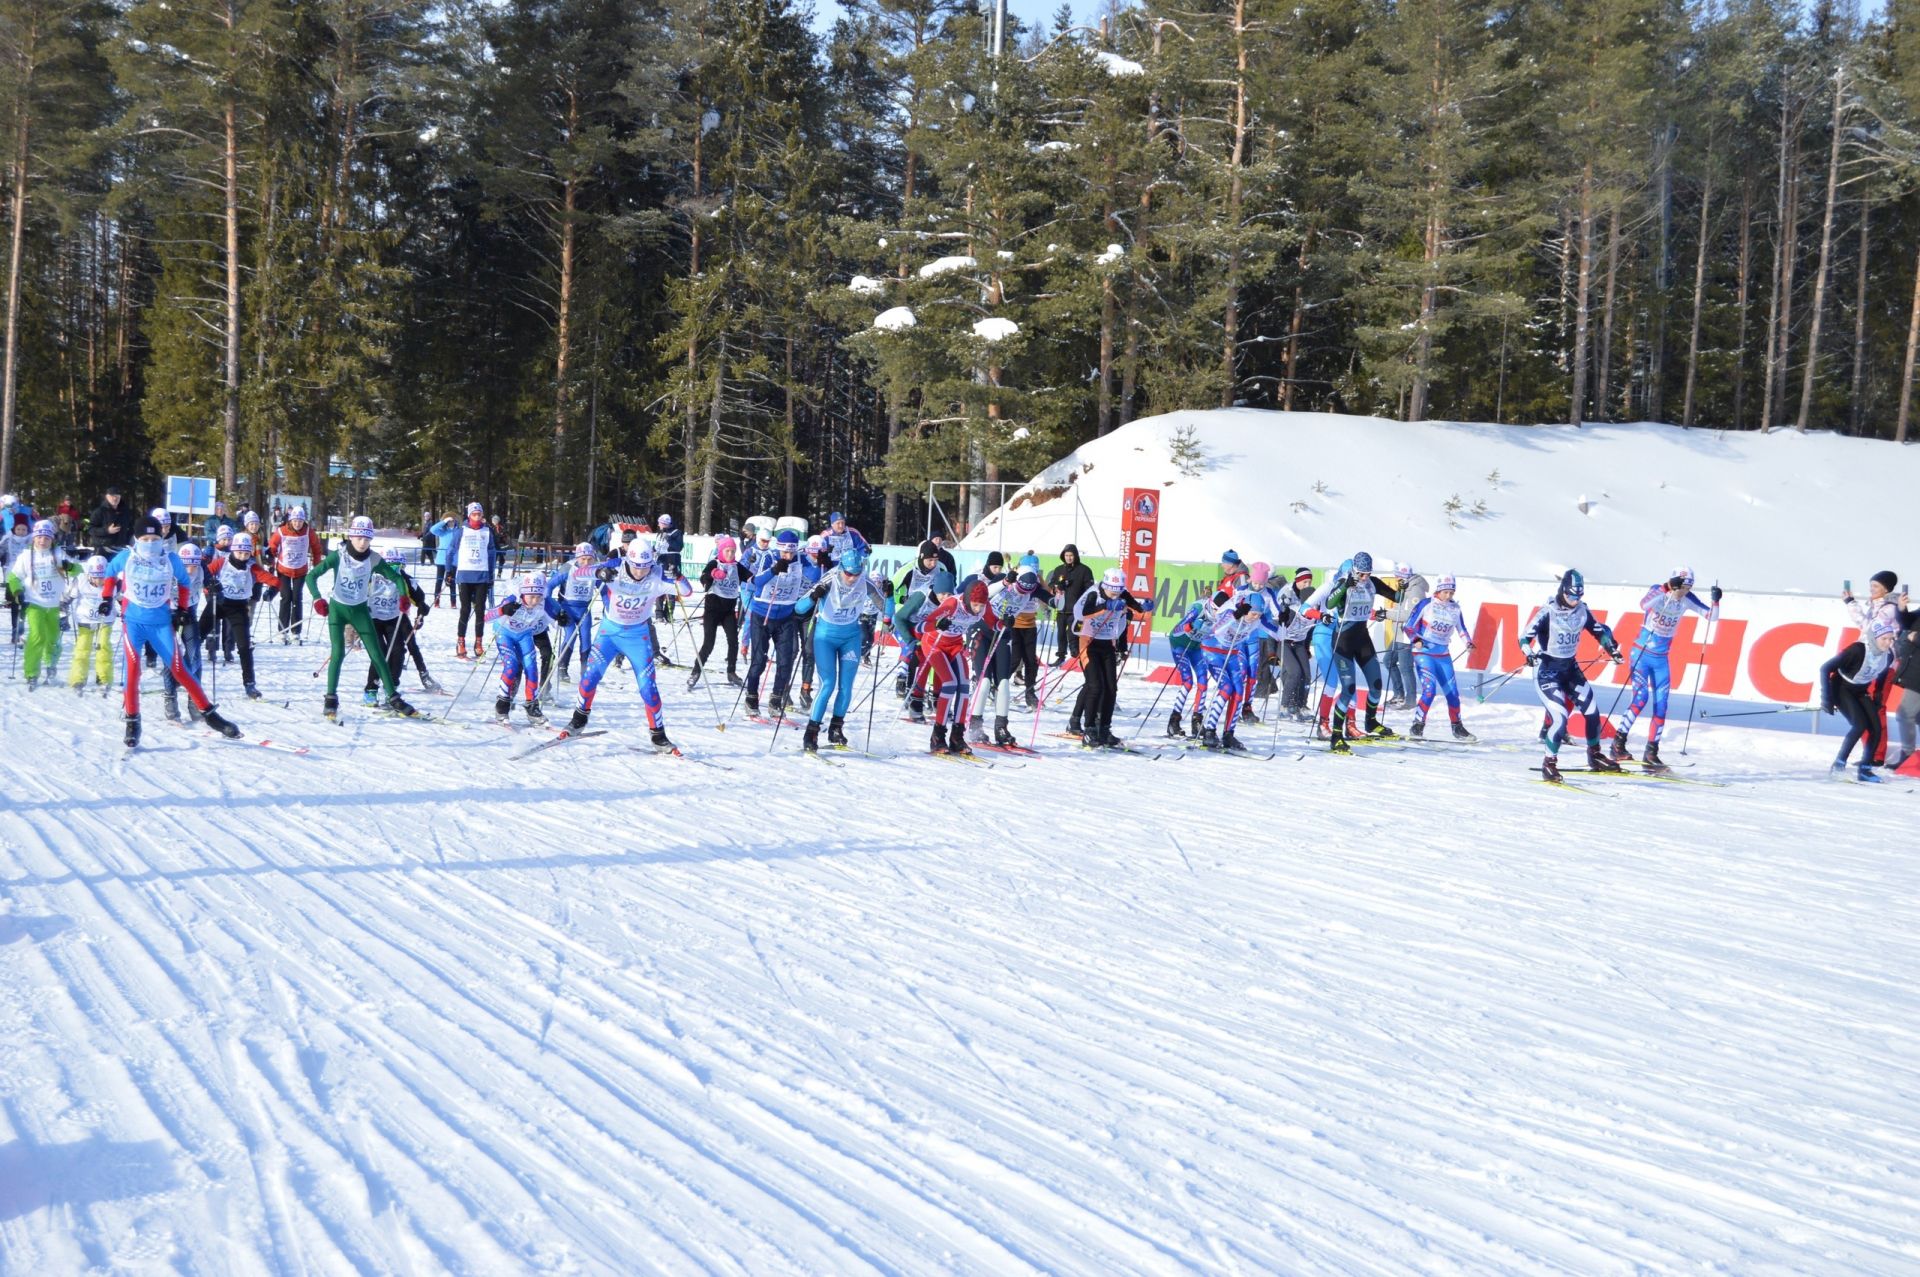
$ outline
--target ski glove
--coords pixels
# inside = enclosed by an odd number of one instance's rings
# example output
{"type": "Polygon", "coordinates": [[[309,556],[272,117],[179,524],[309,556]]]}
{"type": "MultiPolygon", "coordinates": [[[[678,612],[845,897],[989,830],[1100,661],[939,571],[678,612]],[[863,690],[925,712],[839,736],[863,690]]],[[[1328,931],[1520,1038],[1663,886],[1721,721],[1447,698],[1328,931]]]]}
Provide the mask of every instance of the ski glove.
{"type": "Polygon", "coordinates": [[[325,619],[328,614],[328,601],[324,598],[314,598],[312,605],[312,610],[316,616],[325,619]]]}
{"type": "Polygon", "coordinates": [[[1723,591],[1717,584],[1710,588],[1710,600],[1714,605],[1718,605],[1723,597],[1723,591]]]}
{"type": "Polygon", "coordinates": [[[785,573],[794,561],[785,559],[777,559],[771,568],[774,573],[785,573]]]}
{"type": "Polygon", "coordinates": [[[1120,612],[1125,609],[1125,599],[1112,599],[1105,601],[1104,610],[1110,613],[1120,612]]]}
{"type": "Polygon", "coordinates": [[[823,580],[814,587],[810,592],[810,597],[817,601],[823,599],[826,595],[831,587],[831,582],[827,580],[823,580]]]}
{"type": "Polygon", "coordinates": [[[504,616],[512,617],[519,609],[521,605],[517,599],[509,599],[501,604],[498,610],[504,616]]]}
{"type": "Polygon", "coordinates": [[[611,582],[614,578],[615,573],[615,569],[611,566],[598,568],[595,573],[595,580],[603,584],[611,582]]]}
{"type": "Polygon", "coordinates": [[[951,629],[951,619],[946,617],[942,617],[935,622],[934,627],[937,631],[944,633],[951,629]]]}
{"type": "Polygon", "coordinates": [[[1243,600],[1236,605],[1234,613],[1236,617],[1245,618],[1252,610],[1252,605],[1249,601],[1243,600]]]}

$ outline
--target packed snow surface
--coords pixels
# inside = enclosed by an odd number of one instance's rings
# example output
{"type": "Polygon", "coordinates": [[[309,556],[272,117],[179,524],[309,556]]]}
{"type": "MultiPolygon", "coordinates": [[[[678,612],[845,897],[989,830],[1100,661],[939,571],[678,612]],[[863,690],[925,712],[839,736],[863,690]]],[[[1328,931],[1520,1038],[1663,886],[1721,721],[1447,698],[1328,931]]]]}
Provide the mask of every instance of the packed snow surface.
{"type": "MultiPolygon", "coordinates": [[[[1481,747],[1384,746],[1336,759],[1284,732],[1272,761],[1090,755],[1057,738],[1077,675],[1036,723],[1042,758],[985,765],[929,759],[881,674],[873,759],[802,760],[796,731],[753,726],[666,670],[667,722],[688,760],[629,751],[646,731],[625,670],[605,681],[592,721],[609,734],[510,762],[531,737],[488,724],[484,673],[451,708],[454,727],[368,718],[354,701],[364,664],[349,660],[345,726],[320,722],[313,643],[263,649],[261,682],[292,708],[241,699],[224,669],[221,707],[250,733],[312,746],[298,758],[165,725],[149,680],[146,747],[122,761],[114,702],[0,682],[0,730],[10,746],[0,813],[0,1268],[9,1273],[1441,1273],[1910,1273],[1920,1269],[1920,867],[1911,853],[1916,788],[1823,782],[1832,739],[1696,727],[1683,783],[1624,778],[1561,792],[1531,778],[1537,710],[1468,705],[1481,747]]],[[[466,679],[437,613],[425,644],[449,688],[466,679]]],[[[1139,727],[1155,690],[1127,678],[1119,730],[1139,727]]],[[[662,626],[684,668],[687,630],[662,626]]]]}
{"type": "Polygon", "coordinates": [[[1141,419],[1089,443],[1045,469],[974,529],[965,548],[1034,547],[1050,552],[1074,540],[1089,554],[1116,555],[1122,491],[1129,487],[1161,489],[1160,558],[1209,562],[1230,546],[1250,560],[1332,566],[1357,550],[1412,563],[1420,572],[1546,580],[1575,565],[1593,581],[1638,583],[1658,579],[1682,564],[1732,590],[1838,595],[1843,578],[1861,588],[1871,572],[1894,566],[1901,545],[1911,545],[1911,505],[1888,494],[1920,492],[1920,448],[1820,433],[1720,431],[1649,423],[1536,427],[1449,423],[1410,424],[1366,417],[1237,409],[1172,413],[1141,419]],[[1188,426],[1198,450],[1197,475],[1186,476],[1172,459],[1177,434],[1188,426]]]}

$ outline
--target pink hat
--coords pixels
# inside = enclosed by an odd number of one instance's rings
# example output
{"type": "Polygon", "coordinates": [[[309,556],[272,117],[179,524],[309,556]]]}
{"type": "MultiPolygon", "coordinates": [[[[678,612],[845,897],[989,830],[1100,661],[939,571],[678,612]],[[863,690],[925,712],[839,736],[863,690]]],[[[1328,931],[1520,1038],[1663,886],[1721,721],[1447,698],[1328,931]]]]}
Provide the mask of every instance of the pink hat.
{"type": "Polygon", "coordinates": [[[1252,563],[1249,570],[1251,583],[1255,588],[1264,587],[1268,580],[1271,572],[1271,566],[1263,561],[1252,563]]]}

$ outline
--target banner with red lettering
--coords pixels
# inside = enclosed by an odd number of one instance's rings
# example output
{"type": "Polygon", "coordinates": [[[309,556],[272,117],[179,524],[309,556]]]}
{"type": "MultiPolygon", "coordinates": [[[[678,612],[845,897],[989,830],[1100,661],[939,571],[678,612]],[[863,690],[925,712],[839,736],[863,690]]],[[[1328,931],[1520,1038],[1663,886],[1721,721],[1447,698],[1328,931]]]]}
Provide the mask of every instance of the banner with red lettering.
{"type": "MultiPolygon", "coordinates": [[[[1122,518],[1123,554],[1121,562],[1126,574],[1128,589],[1135,599],[1150,603],[1154,599],[1160,502],[1158,489],[1124,489],[1122,518]]],[[[1129,644],[1134,653],[1147,654],[1152,630],[1152,616],[1131,619],[1129,626],[1129,644]]]]}

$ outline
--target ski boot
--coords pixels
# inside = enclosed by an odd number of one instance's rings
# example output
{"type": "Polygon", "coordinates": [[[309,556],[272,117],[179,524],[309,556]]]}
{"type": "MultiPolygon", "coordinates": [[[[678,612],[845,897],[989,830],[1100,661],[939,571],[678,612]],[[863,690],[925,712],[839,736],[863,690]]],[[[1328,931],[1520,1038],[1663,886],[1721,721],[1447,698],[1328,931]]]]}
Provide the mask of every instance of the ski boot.
{"type": "Polygon", "coordinates": [[[1419,740],[1424,738],[1424,720],[1419,719],[1415,719],[1411,724],[1409,728],[1409,735],[1411,739],[1419,740]]]}
{"type": "Polygon", "coordinates": [[[583,708],[576,708],[573,712],[566,730],[570,734],[578,734],[586,727],[589,717],[589,711],[583,708]]]}
{"type": "Polygon", "coordinates": [[[525,715],[530,724],[538,726],[543,726],[547,724],[547,719],[538,701],[532,700],[524,702],[525,715]]]}
{"type": "Polygon", "coordinates": [[[1474,743],[1478,739],[1472,732],[1465,728],[1461,721],[1455,719],[1450,722],[1453,739],[1467,743],[1474,743]]]}
{"type": "Polygon", "coordinates": [[[1243,710],[1241,717],[1241,722],[1257,725],[1262,725],[1262,720],[1249,707],[1243,710]]]}
{"type": "Polygon", "coordinates": [[[1004,716],[996,716],[992,740],[993,745],[1004,747],[1011,747],[1017,745],[1017,740],[1010,731],[1008,725],[1008,718],[1004,716]]]}
{"type": "Polygon", "coordinates": [[[1597,773],[1603,772],[1618,773],[1623,771],[1621,765],[1606,754],[1598,744],[1589,744],[1587,751],[1587,762],[1588,770],[1597,773]]]}
{"type": "Polygon", "coordinates": [[[810,712],[813,698],[813,691],[810,684],[802,683],[797,700],[798,707],[802,713],[810,712]]]}
{"type": "Polygon", "coordinates": [[[1248,753],[1247,747],[1240,741],[1232,730],[1228,729],[1220,737],[1219,746],[1222,751],[1230,753],[1248,753]]]}
{"type": "Polygon", "coordinates": [[[727,686],[734,688],[744,687],[744,680],[739,677],[735,672],[729,671],[727,678],[727,686]]]}
{"type": "Polygon", "coordinates": [[[163,699],[163,708],[166,719],[170,722],[179,723],[181,719],[177,699],[177,688],[169,686],[163,699]]]}
{"type": "Polygon", "coordinates": [[[1203,715],[1196,712],[1191,715],[1189,735],[1197,740],[1203,735],[1203,715]]]}
{"type": "Polygon", "coordinates": [[[947,735],[944,725],[934,724],[931,730],[929,749],[929,753],[941,753],[947,751],[947,735]]]}
{"type": "Polygon", "coordinates": [[[1648,771],[1663,772],[1671,770],[1660,757],[1657,743],[1649,742],[1644,752],[1642,761],[1648,771]]]}
{"type": "Polygon", "coordinates": [[[656,727],[651,730],[650,737],[650,742],[655,749],[664,752],[677,752],[676,748],[667,735],[663,727],[656,727]]]}
{"type": "Polygon", "coordinates": [[[810,719],[803,735],[803,750],[812,753],[817,753],[819,749],[819,740],[820,722],[810,719]]]}
{"type": "Polygon", "coordinates": [[[1541,769],[1544,779],[1553,782],[1560,782],[1562,778],[1558,764],[1556,755],[1549,753],[1544,756],[1541,769]]]}
{"type": "Polygon", "coordinates": [[[405,718],[414,718],[420,716],[416,708],[411,705],[400,694],[396,693],[385,700],[384,708],[388,713],[405,718]]]}
{"type": "Polygon", "coordinates": [[[1020,709],[1031,710],[1038,708],[1038,701],[1034,689],[1028,688],[1022,694],[1017,703],[1020,709]]]}
{"type": "Polygon", "coordinates": [[[784,697],[776,695],[770,699],[768,707],[768,717],[776,721],[784,721],[787,713],[788,705],[784,697]]]}
{"type": "Polygon", "coordinates": [[[186,708],[187,719],[190,724],[199,725],[204,722],[204,712],[189,699],[186,708]]]}
{"type": "Polygon", "coordinates": [[[1617,731],[1610,742],[1609,757],[1616,762],[1631,759],[1625,734],[1617,731]]]}
{"type": "Polygon", "coordinates": [[[328,694],[323,697],[323,717],[332,721],[338,721],[338,696],[333,694],[328,694]]]}
{"type": "Polygon", "coordinates": [[[376,688],[368,688],[363,690],[363,697],[362,701],[363,705],[371,708],[377,706],[379,702],[378,693],[376,688]]]}
{"type": "Polygon", "coordinates": [[[749,716],[755,718],[760,717],[760,708],[757,696],[748,693],[745,699],[745,703],[749,716]]]}
{"type": "Polygon", "coordinates": [[[1125,749],[1125,742],[1113,734],[1110,729],[1103,729],[1099,734],[1099,744],[1103,747],[1109,749],[1125,749]]]}
{"type": "Polygon", "coordinates": [[[1857,765],[1856,778],[1861,783],[1884,783],[1881,777],[1876,774],[1873,763],[1863,762],[1857,765]]]}
{"type": "Polygon", "coordinates": [[[986,743],[989,739],[984,729],[982,717],[975,716],[969,719],[964,739],[971,744],[977,744],[986,743]]]}
{"type": "Polygon", "coordinates": [[[240,729],[217,712],[216,706],[210,705],[201,714],[201,721],[208,727],[229,739],[239,739],[242,734],[240,729]]]}
{"type": "Polygon", "coordinates": [[[424,691],[434,694],[442,693],[444,689],[439,683],[430,676],[423,673],[421,677],[421,684],[424,691]]]}
{"type": "Polygon", "coordinates": [[[1184,738],[1186,734],[1183,728],[1182,713],[1176,709],[1171,714],[1168,724],[1166,735],[1171,738],[1184,738]]]}
{"type": "MultiPolygon", "coordinates": [[[[702,669],[697,663],[692,669],[687,684],[687,690],[691,691],[696,689],[700,681],[702,673],[702,669]]],[[[563,679],[565,675],[564,668],[562,674],[563,679]]]]}
{"type": "Polygon", "coordinates": [[[844,730],[844,719],[839,716],[835,716],[830,719],[828,729],[828,740],[830,745],[842,748],[850,747],[849,742],[844,730]]]}
{"type": "Polygon", "coordinates": [[[961,723],[956,722],[950,727],[947,750],[952,754],[971,756],[972,751],[968,743],[966,729],[961,723]]]}
{"type": "Polygon", "coordinates": [[[1347,721],[1345,713],[1335,711],[1331,717],[1329,731],[1330,751],[1336,753],[1351,753],[1351,748],[1346,735],[1347,721]]]}
{"type": "Polygon", "coordinates": [[[262,694],[255,684],[251,682],[244,683],[244,690],[246,698],[252,700],[257,700],[262,699],[262,694]]]}
{"type": "Polygon", "coordinates": [[[484,654],[484,648],[482,638],[476,637],[472,651],[473,659],[477,661],[483,658],[484,654]]]}
{"type": "Polygon", "coordinates": [[[141,726],[139,713],[124,715],[124,746],[129,749],[136,747],[139,743],[141,726]]]}
{"type": "Polygon", "coordinates": [[[1370,702],[1365,715],[1364,728],[1366,736],[1378,739],[1385,739],[1397,737],[1398,733],[1380,721],[1370,702]]]}
{"type": "Polygon", "coordinates": [[[1085,734],[1081,718],[1078,714],[1073,714],[1070,718],[1067,728],[1068,733],[1075,736],[1081,736],[1085,734]]]}
{"type": "Polygon", "coordinates": [[[464,635],[457,637],[455,655],[457,659],[463,660],[468,658],[466,642],[464,635]]]}
{"type": "Polygon", "coordinates": [[[920,695],[909,696],[907,707],[908,711],[907,716],[910,721],[923,724],[927,721],[925,713],[924,700],[920,695]]]}
{"type": "Polygon", "coordinates": [[[509,723],[512,704],[512,698],[508,695],[503,694],[496,697],[494,704],[495,721],[504,724],[509,723]]]}
{"type": "Polygon", "coordinates": [[[659,667],[664,668],[677,668],[676,663],[664,654],[661,654],[656,657],[655,665],[659,667]]]}
{"type": "Polygon", "coordinates": [[[1219,748],[1220,742],[1219,737],[1214,728],[1208,727],[1203,729],[1201,736],[1201,743],[1203,747],[1210,750],[1219,748]]]}

